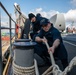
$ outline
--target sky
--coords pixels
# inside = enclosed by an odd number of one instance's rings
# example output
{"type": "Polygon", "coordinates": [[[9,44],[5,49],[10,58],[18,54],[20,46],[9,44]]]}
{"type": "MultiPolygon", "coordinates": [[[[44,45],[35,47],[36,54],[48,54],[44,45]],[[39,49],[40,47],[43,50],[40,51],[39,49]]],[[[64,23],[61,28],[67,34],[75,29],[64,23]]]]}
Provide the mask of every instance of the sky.
{"type": "MultiPolygon", "coordinates": [[[[65,18],[65,21],[68,22],[72,22],[72,21],[76,22],[76,0],[1,0],[1,2],[12,16],[14,18],[15,18],[14,11],[14,3],[15,3],[19,4],[21,9],[22,13],[28,17],[28,14],[31,12],[35,14],[40,13],[41,13],[42,16],[49,18],[53,16],[55,14],[63,13],[65,18]]],[[[2,11],[2,18],[5,18],[7,16],[3,14],[4,13],[2,11]]]]}

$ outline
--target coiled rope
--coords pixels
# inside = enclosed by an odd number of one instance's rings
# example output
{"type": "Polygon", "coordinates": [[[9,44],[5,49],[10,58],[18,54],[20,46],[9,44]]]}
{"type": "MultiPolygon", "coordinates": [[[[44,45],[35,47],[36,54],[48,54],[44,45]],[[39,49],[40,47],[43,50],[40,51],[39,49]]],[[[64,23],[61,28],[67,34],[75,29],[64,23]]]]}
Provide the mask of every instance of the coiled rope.
{"type": "MultiPolygon", "coordinates": [[[[36,75],[35,72],[35,65],[31,66],[32,67],[22,67],[18,65],[13,61],[13,75],[36,75]]],[[[34,63],[35,64],[35,60],[34,63]]]]}

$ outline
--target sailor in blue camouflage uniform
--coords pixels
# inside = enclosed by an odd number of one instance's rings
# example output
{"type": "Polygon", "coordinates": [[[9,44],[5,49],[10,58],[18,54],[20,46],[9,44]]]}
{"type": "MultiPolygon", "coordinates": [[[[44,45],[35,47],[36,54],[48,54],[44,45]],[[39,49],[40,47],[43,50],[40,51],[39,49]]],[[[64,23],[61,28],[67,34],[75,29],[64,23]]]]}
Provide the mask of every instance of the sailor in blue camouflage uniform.
{"type": "Polygon", "coordinates": [[[35,54],[36,52],[39,56],[43,57],[41,56],[47,56],[45,57],[49,56],[49,52],[51,51],[53,53],[54,57],[59,58],[57,59],[61,60],[62,64],[64,68],[68,65],[68,57],[67,52],[63,43],[61,35],[59,31],[57,31],[59,30],[54,27],[53,26],[52,22],[51,24],[49,20],[45,18],[46,19],[42,19],[40,23],[41,27],[41,29],[37,36],[35,38],[36,43],[37,41],[37,45],[35,47],[35,54]],[[48,43],[50,47],[48,51],[47,48],[45,44],[44,43],[45,39],[42,37],[45,37],[47,42],[48,42],[48,43]]]}
{"type": "Polygon", "coordinates": [[[34,32],[30,33],[32,40],[34,36],[35,37],[39,32],[41,28],[40,22],[43,18],[40,13],[37,13],[36,16],[32,13],[29,13],[28,15],[30,22],[31,20],[32,29],[33,27],[33,31],[34,32]]]}

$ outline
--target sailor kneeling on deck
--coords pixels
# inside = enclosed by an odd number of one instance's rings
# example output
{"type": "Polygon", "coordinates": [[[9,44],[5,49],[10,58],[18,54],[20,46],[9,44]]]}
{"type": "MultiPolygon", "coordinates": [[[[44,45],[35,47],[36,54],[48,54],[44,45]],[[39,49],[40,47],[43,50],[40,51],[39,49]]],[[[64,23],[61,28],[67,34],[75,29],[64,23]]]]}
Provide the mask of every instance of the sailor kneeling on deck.
{"type": "Polygon", "coordinates": [[[54,55],[54,59],[55,57],[59,59],[59,61],[60,59],[64,69],[68,64],[68,57],[67,52],[65,48],[63,43],[62,38],[59,31],[55,28],[54,28],[52,23],[49,23],[51,22],[47,19],[45,18],[41,20],[40,25],[41,25],[41,29],[39,33],[38,33],[34,39],[37,43],[37,45],[35,47],[35,53],[37,53],[41,58],[43,56],[48,57],[49,55],[50,50],[53,54],[54,55]],[[45,44],[44,43],[45,39],[42,37],[45,37],[50,47],[49,50],[47,48],[45,44]]]}

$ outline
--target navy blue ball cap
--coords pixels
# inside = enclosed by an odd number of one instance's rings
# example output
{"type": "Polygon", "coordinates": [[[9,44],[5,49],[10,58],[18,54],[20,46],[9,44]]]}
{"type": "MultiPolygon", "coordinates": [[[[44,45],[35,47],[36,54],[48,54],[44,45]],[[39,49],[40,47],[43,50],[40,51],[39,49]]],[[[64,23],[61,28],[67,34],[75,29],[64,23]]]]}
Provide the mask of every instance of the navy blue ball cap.
{"type": "Polygon", "coordinates": [[[30,20],[34,17],[36,16],[32,13],[29,13],[28,16],[30,20]]]}
{"type": "Polygon", "coordinates": [[[43,18],[40,22],[40,23],[41,26],[45,26],[49,23],[51,22],[46,18],[43,18]]]}

